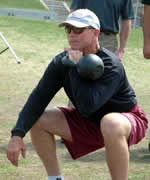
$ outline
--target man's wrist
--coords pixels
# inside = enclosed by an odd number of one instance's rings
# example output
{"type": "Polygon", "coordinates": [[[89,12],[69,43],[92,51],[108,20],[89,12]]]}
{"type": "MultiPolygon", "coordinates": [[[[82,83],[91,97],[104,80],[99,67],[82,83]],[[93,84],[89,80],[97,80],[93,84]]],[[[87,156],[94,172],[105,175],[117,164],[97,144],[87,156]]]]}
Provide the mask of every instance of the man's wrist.
{"type": "Polygon", "coordinates": [[[13,129],[11,132],[11,137],[15,136],[23,138],[25,135],[26,134],[22,131],[18,129],[13,129]]]}
{"type": "Polygon", "coordinates": [[[11,136],[11,139],[16,140],[22,140],[22,137],[18,136],[11,136]]]}
{"type": "Polygon", "coordinates": [[[121,48],[120,46],[119,51],[119,52],[124,53],[125,52],[125,48],[121,48]]]}

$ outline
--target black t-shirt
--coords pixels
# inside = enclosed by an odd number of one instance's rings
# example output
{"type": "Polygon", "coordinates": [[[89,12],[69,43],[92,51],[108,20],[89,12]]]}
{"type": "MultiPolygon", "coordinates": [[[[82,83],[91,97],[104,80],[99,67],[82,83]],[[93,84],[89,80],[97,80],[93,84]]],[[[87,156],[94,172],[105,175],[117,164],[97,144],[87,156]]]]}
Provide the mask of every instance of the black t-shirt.
{"type": "Polygon", "coordinates": [[[76,68],[71,68],[63,66],[61,59],[66,55],[66,51],[58,55],[51,61],[46,70],[43,76],[36,87],[32,92],[23,108],[20,113],[16,125],[12,131],[12,135],[24,137],[27,132],[39,118],[47,106],[58,91],[63,88],[70,99],[82,117],[83,117],[94,123],[99,123],[100,119],[106,114],[110,112],[127,112],[133,107],[137,104],[134,91],[130,85],[126,76],[124,68],[118,57],[114,54],[107,50],[103,48],[96,53],[103,60],[104,64],[104,73],[102,77],[96,81],[88,80],[81,78],[78,73],[76,68]]]}
{"type": "Polygon", "coordinates": [[[150,5],[150,0],[142,0],[142,3],[148,5],[150,5]]]}

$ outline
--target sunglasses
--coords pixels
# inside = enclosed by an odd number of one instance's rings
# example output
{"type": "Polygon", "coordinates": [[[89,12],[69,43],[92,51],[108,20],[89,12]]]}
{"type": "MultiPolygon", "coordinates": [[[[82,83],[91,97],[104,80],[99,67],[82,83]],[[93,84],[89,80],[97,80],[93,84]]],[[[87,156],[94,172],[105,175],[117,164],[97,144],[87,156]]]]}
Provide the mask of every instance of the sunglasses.
{"type": "Polygon", "coordinates": [[[89,29],[95,29],[93,27],[89,26],[90,27],[79,28],[72,26],[65,26],[65,30],[67,34],[70,34],[72,32],[76,34],[81,34],[84,30],[89,29]]]}

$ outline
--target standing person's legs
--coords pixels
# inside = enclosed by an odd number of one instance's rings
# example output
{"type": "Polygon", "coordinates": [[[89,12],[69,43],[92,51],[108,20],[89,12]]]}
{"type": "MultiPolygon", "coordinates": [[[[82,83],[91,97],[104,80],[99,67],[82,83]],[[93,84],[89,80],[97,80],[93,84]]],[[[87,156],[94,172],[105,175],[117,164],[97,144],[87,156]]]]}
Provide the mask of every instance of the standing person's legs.
{"type": "Polygon", "coordinates": [[[110,34],[108,35],[103,32],[100,32],[99,38],[99,42],[101,46],[113,52],[115,52],[117,50],[118,46],[118,44],[117,35],[113,34],[110,34]]]}
{"type": "Polygon", "coordinates": [[[36,151],[43,163],[46,169],[48,176],[56,176],[60,175],[60,171],[57,158],[56,151],[56,144],[54,135],[57,135],[69,141],[70,143],[72,140],[72,138],[69,127],[67,123],[66,119],[64,115],[60,110],[56,108],[57,109],[53,109],[45,111],[37,122],[32,128],[31,130],[31,134],[32,142],[36,151]]]}

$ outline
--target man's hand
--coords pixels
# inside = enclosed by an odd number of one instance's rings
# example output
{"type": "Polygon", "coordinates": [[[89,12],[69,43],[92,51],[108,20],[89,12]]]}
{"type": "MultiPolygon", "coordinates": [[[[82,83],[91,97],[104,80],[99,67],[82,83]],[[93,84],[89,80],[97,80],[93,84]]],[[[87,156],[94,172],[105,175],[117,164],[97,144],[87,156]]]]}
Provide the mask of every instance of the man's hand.
{"type": "Polygon", "coordinates": [[[63,50],[67,51],[67,54],[70,60],[76,62],[78,62],[83,55],[83,52],[82,52],[78,50],[73,50],[69,48],[66,48],[63,50]]]}
{"type": "Polygon", "coordinates": [[[144,58],[149,59],[150,59],[150,44],[148,45],[147,46],[145,42],[144,44],[143,53],[144,54],[144,58]]]}
{"type": "Polygon", "coordinates": [[[123,58],[124,50],[117,49],[115,52],[116,56],[118,56],[121,62],[122,62],[123,58]]]}
{"type": "Polygon", "coordinates": [[[18,161],[20,152],[22,155],[24,159],[25,157],[25,153],[26,149],[23,141],[21,137],[17,136],[13,136],[10,141],[7,147],[7,157],[10,162],[15,166],[18,166],[18,161]]]}

